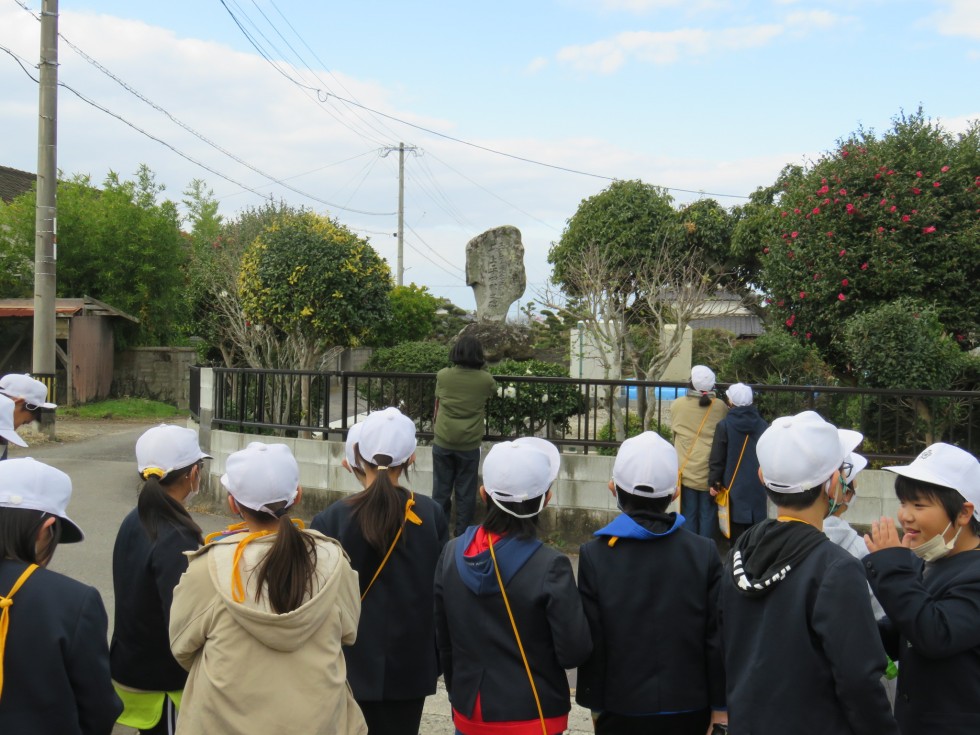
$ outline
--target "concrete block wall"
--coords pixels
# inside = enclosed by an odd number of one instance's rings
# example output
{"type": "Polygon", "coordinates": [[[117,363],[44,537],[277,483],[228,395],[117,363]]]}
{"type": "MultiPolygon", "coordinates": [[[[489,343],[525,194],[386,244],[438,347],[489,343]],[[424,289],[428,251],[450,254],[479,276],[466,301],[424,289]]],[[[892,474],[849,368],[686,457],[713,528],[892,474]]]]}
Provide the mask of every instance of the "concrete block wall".
{"type": "MultiPolygon", "coordinates": [[[[344,456],[344,442],[250,435],[212,429],[209,433],[210,454],[214,457],[210,464],[210,482],[196,502],[200,508],[225,512],[225,493],[219,482],[228,456],[253,441],[288,444],[298,462],[304,495],[296,515],[307,520],[331,503],[360,490],[353,476],[342,467],[344,456]]],[[[593,531],[610,521],[618,512],[615,499],[608,489],[614,458],[595,455],[564,453],[560,475],[553,488],[554,497],[542,517],[542,533],[568,545],[574,545],[587,539],[593,531]]],[[[894,516],[897,510],[893,487],[894,474],[882,471],[866,470],[858,476],[858,495],[844,517],[857,529],[863,531],[882,515],[894,516]]],[[[431,496],[432,480],[431,447],[420,446],[405,486],[422,495],[431,496]]],[[[202,432],[202,446],[207,446],[202,432]]],[[[775,513],[770,505],[770,516],[775,513]]]]}
{"type": "Polygon", "coordinates": [[[130,396],[154,399],[174,404],[181,409],[189,408],[190,367],[196,360],[197,354],[195,349],[190,347],[140,347],[121,352],[116,357],[113,371],[112,394],[118,396],[130,396]]]}

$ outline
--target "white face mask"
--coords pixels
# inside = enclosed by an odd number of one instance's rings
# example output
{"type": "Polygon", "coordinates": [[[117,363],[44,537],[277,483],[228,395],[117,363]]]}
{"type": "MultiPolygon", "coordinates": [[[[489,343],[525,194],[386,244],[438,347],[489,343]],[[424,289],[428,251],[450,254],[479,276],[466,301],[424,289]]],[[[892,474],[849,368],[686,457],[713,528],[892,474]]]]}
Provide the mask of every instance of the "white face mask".
{"type": "Polygon", "coordinates": [[[912,549],[913,553],[926,562],[932,562],[947,556],[952,550],[963,527],[958,528],[952,539],[948,542],[944,542],[944,536],[953,523],[949,523],[942,533],[936,535],[927,541],[912,549]]]}

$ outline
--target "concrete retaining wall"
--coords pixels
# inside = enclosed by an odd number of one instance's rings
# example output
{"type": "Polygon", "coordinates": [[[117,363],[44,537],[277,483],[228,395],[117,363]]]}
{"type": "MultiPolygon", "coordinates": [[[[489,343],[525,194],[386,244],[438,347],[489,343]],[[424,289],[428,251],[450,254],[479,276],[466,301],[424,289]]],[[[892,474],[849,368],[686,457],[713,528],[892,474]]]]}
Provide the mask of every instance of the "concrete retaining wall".
{"type": "MultiPolygon", "coordinates": [[[[286,443],[294,453],[300,468],[300,483],[305,491],[296,515],[307,520],[331,503],[360,489],[353,477],[341,465],[344,455],[344,442],[249,435],[211,429],[208,433],[211,455],[209,487],[203,489],[196,503],[204,509],[226,511],[225,496],[219,480],[228,456],[253,441],[286,443]]],[[[608,522],[617,514],[616,503],[608,489],[614,458],[601,456],[567,453],[562,456],[561,474],[553,487],[554,498],[542,516],[541,535],[561,545],[573,546],[587,539],[593,531],[608,522]]],[[[894,515],[898,505],[892,490],[894,475],[883,471],[865,470],[858,477],[858,498],[844,517],[860,531],[882,515],[894,515]]],[[[431,496],[432,480],[431,447],[421,446],[405,486],[420,494],[431,496]]],[[[208,446],[202,431],[202,446],[208,446]]],[[[204,399],[202,379],[202,407],[204,399]]]]}

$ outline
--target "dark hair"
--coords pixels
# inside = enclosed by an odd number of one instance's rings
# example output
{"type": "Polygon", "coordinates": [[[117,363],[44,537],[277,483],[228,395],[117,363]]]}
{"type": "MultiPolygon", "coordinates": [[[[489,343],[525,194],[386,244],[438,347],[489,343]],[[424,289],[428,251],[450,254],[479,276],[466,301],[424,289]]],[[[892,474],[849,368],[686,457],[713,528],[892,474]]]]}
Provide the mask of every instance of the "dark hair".
{"type": "Polygon", "coordinates": [[[766,494],[770,501],[780,507],[795,510],[804,510],[810,508],[816,501],[822,492],[823,484],[798,493],[780,493],[772,490],[767,487],[766,494]]]}
{"type": "Polygon", "coordinates": [[[265,522],[278,519],[279,526],[272,547],[255,570],[257,578],[256,601],[260,598],[263,587],[267,589],[270,605],[277,614],[284,614],[297,609],[312,593],[317,554],[315,539],[295,526],[286,511],[286,501],[281,501],[267,506],[276,513],[268,513],[248,508],[239,504],[239,509],[243,516],[265,522]]]}
{"type": "MultiPolygon", "coordinates": [[[[951,523],[955,521],[966,502],[965,498],[955,489],[918,480],[899,475],[895,481],[895,491],[899,502],[912,502],[923,499],[929,499],[941,504],[951,523]]],[[[975,535],[980,535],[980,523],[975,516],[970,516],[969,531],[975,535]]]]}
{"type": "MultiPolygon", "coordinates": [[[[376,454],[373,461],[366,460],[361,454],[359,444],[354,446],[356,455],[360,462],[375,468],[376,472],[374,481],[362,491],[346,500],[352,506],[351,519],[356,522],[366,542],[381,555],[385,554],[405,520],[405,492],[393,484],[386,470],[377,470],[379,465],[387,466],[392,459],[389,455],[376,454]]],[[[401,466],[407,477],[409,464],[405,463],[401,466]]]]}
{"type": "Polygon", "coordinates": [[[21,508],[0,507],[0,559],[11,559],[33,564],[45,565],[50,561],[61,537],[61,522],[59,518],[38,510],[21,508]],[[47,543],[39,553],[36,547],[37,535],[45,521],[53,516],[55,523],[51,526],[52,532],[47,543]]]}
{"type": "Polygon", "coordinates": [[[455,364],[477,369],[483,367],[486,363],[485,355],[481,343],[476,337],[465,335],[459,338],[450,350],[450,361],[455,364]]]}
{"type": "Polygon", "coordinates": [[[146,479],[140,491],[137,504],[138,515],[141,523],[150,540],[155,542],[158,538],[161,526],[166,524],[185,528],[193,533],[200,544],[204,543],[202,531],[183,505],[168,494],[166,488],[189,475],[193,468],[202,462],[196,462],[190,466],[170,471],[163,479],[152,476],[146,479]]]}
{"type": "MultiPolygon", "coordinates": [[[[617,499],[622,510],[629,515],[636,512],[644,512],[661,514],[666,512],[673,498],[673,493],[664,497],[653,498],[634,495],[617,486],[617,499]]],[[[654,489],[644,486],[638,486],[638,488],[648,492],[654,489]]]]}
{"type": "MultiPolygon", "coordinates": [[[[488,491],[486,499],[487,513],[482,525],[487,532],[511,536],[517,538],[535,538],[537,535],[540,513],[528,518],[518,518],[502,510],[494,501],[488,491]]],[[[542,502],[540,496],[532,499],[516,502],[508,502],[498,501],[504,506],[521,515],[525,515],[537,512],[542,502]]]]}

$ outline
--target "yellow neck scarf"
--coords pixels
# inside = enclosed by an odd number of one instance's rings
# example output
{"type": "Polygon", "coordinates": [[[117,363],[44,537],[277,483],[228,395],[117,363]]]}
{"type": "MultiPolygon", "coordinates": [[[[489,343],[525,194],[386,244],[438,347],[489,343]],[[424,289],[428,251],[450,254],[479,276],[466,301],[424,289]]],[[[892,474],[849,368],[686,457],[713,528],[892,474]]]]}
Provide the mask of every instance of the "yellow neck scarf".
{"type": "Polygon", "coordinates": [[[24,571],[16,581],[6,596],[0,596],[0,695],[2,695],[3,681],[3,662],[5,650],[5,645],[9,624],[9,610],[12,605],[14,595],[37,568],[38,564],[31,564],[24,571]]]}

